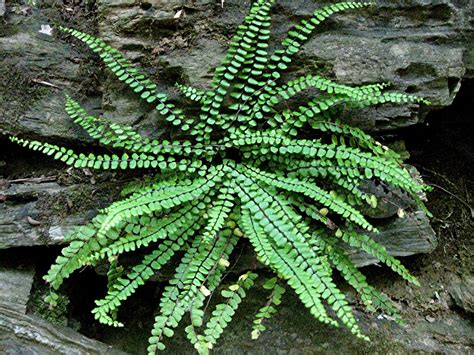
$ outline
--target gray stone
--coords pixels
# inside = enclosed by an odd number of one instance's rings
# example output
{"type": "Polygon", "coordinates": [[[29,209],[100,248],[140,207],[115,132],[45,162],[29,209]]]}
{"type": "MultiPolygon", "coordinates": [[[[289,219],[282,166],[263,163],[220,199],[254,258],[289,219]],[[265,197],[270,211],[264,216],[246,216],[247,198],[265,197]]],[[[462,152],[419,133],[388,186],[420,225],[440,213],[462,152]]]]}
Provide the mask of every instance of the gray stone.
{"type": "MultiPolygon", "coordinates": [[[[463,47],[442,46],[401,40],[397,41],[393,40],[387,41],[383,36],[371,37],[363,37],[354,34],[344,35],[337,33],[329,33],[320,35],[311,40],[305,47],[304,54],[309,61],[324,61],[332,64],[336,81],[345,83],[358,85],[371,82],[392,82],[398,91],[408,91],[431,100],[434,106],[442,107],[450,105],[460,87],[461,80],[466,70],[463,59],[464,51],[463,47]]],[[[414,106],[402,105],[393,107],[389,105],[372,110],[355,110],[351,113],[357,117],[351,117],[351,121],[357,123],[367,129],[390,129],[408,126],[416,123],[420,120],[419,113],[414,106]]]]}
{"type": "MultiPolygon", "coordinates": [[[[428,110],[448,106],[459,89],[461,78],[470,75],[474,45],[471,40],[473,11],[470,1],[442,1],[432,2],[418,1],[379,1],[377,9],[349,12],[335,16],[314,35],[301,54],[298,67],[308,72],[318,72],[349,84],[360,84],[375,81],[391,81],[396,90],[413,92],[432,100],[434,105],[419,112],[417,105],[389,106],[350,113],[350,122],[369,129],[387,129],[409,126],[422,120],[428,110]]],[[[229,33],[234,31],[248,10],[248,3],[234,0],[226,1],[223,8],[210,1],[155,1],[103,0],[98,2],[100,35],[135,60],[140,59],[143,68],[165,88],[171,89],[177,77],[194,85],[205,86],[209,84],[211,69],[216,66],[228,44],[229,33]],[[184,11],[180,19],[174,18],[178,10],[184,11]]],[[[49,22],[39,11],[34,11],[30,16],[10,15],[0,37],[0,78],[0,90],[7,95],[0,100],[0,131],[9,134],[23,134],[82,141],[87,140],[83,133],[72,124],[63,111],[62,89],[78,91],[95,73],[84,69],[83,61],[93,55],[74,50],[74,46],[38,32],[41,27],[49,22]]],[[[145,124],[147,132],[156,119],[148,105],[136,103],[137,96],[127,91],[117,92],[117,84],[109,85],[106,79],[103,106],[107,116],[122,122],[145,124]]],[[[296,1],[278,1],[274,11],[274,34],[277,39],[299,18],[307,17],[321,2],[300,0],[296,1]]],[[[89,108],[98,111],[101,98],[87,98],[81,101],[89,108]]]]}
{"type": "MultiPolygon", "coordinates": [[[[422,121],[429,110],[447,106],[451,104],[460,87],[462,79],[471,65],[465,54],[474,45],[468,39],[473,33],[471,24],[472,12],[467,2],[451,1],[432,2],[420,1],[380,1],[377,9],[350,12],[336,16],[320,29],[305,46],[298,64],[308,72],[320,73],[333,78],[339,82],[357,85],[372,82],[393,82],[393,89],[417,94],[431,100],[434,104],[429,108],[419,109],[418,105],[384,106],[351,112],[348,116],[351,123],[370,130],[384,130],[409,126],[422,121]]],[[[136,3],[108,0],[99,2],[99,11],[101,18],[99,25],[101,35],[111,41],[113,45],[125,51],[130,58],[143,60],[152,64],[151,72],[156,72],[157,67],[166,72],[178,73],[180,79],[198,87],[209,86],[211,70],[219,63],[228,44],[228,38],[220,34],[225,30],[234,30],[248,10],[248,4],[237,1],[226,1],[222,12],[216,11],[212,2],[187,3],[183,6],[173,1],[151,2],[146,8],[136,3]],[[183,18],[173,19],[174,14],[182,7],[187,15],[183,18]],[[163,49],[163,43],[171,43],[172,50],[163,49]],[[210,26],[209,17],[219,15],[210,26]],[[185,42],[183,48],[176,42],[185,42]],[[162,53],[156,59],[155,52],[162,53]]],[[[278,1],[274,13],[273,30],[276,38],[280,38],[296,19],[309,16],[320,3],[304,0],[294,1],[278,1]]],[[[114,112],[127,111],[129,106],[128,98],[135,99],[135,95],[122,94],[126,99],[120,99],[113,94],[115,100],[108,102],[114,112]]],[[[142,107],[131,122],[148,113],[148,108],[142,107]]],[[[166,82],[170,87],[174,82],[166,82]]]]}
{"type": "MultiPolygon", "coordinates": [[[[428,253],[434,250],[437,245],[436,235],[430,225],[429,220],[423,212],[419,211],[407,213],[403,218],[395,217],[382,225],[378,226],[379,234],[370,235],[373,239],[384,246],[392,256],[406,256],[421,253],[428,253]]],[[[374,257],[364,252],[350,248],[345,245],[343,245],[352,260],[358,267],[369,265],[378,262],[374,257]]]]}
{"type": "Polygon", "coordinates": [[[47,201],[59,194],[66,194],[82,188],[75,186],[63,187],[54,182],[41,183],[12,184],[9,188],[4,191],[0,190],[0,211],[0,249],[3,249],[22,246],[51,245],[64,243],[64,236],[77,225],[83,224],[90,218],[94,211],[86,211],[76,214],[71,214],[64,218],[60,218],[55,211],[59,208],[65,208],[58,205],[47,205],[47,201]]]}
{"type": "Polygon", "coordinates": [[[196,87],[208,87],[210,77],[212,77],[212,69],[218,66],[225,53],[226,48],[223,46],[216,40],[204,38],[199,38],[191,49],[187,49],[177,50],[161,57],[171,68],[182,68],[185,80],[196,87]]]}
{"type": "Polygon", "coordinates": [[[32,268],[24,269],[12,269],[0,267],[0,304],[8,304],[9,308],[21,313],[25,314],[27,309],[27,303],[29,299],[31,289],[33,284],[34,272],[32,268]]]}
{"type": "Polygon", "coordinates": [[[463,275],[460,277],[455,277],[451,282],[449,286],[449,292],[457,306],[460,307],[469,313],[474,313],[474,277],[471,275],[463,275]]]}
{"type": "Polygon", "coordinates": [[[3,17],[6,11],[5,0],[0,0],[0,17],[3,17]]]}
{"type": "MultiPolygon", "coordinates": [[[[65,140],[88,140],[84,134],[73,124],[64,111],[64,92],[76,92],[91,79],[84,77],[85,71],[83,61],[86,57],[75,51],[74,47],[49,35],[40,32],[41,26],[47,25],[50,20],[34,11],[33,15],[25,16],[13,13],[2,26],[0,40],[0,134],[40,136],[65,140]]],[[[97,108],[98,101],[93,98],[84,100],[89,109],[97,108]]]]}
{"type": "Polygon", "coordinates": [[[124,353],[107,345],[88,338],[76,332],[69,328],[51,324],[38,317],[31,315],[26,315],[22,312],[16,309],[12,308],[0,301],[0,352],[4,354],[81,354],[124,354],[124,353]]]}

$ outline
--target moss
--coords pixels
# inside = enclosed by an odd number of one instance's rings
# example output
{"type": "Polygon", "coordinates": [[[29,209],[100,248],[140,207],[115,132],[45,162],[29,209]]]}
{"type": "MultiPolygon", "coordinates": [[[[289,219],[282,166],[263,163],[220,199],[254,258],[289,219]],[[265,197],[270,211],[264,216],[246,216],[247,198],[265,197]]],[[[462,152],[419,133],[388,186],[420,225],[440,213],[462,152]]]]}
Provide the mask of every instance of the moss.
{"type": "Polygon", "coordinates": [[[56,307],[52,308],[43,300],[48,295],[50,291],[49,287],[40,280],[36,280],[33,286],[33,288],[28,305],[29,312],[39,316],[54,324],[68,326],[69,305],[70,301],[67,295],[60,292],[58,292],[59,297],[57,302],[58,302],[56,307]]]}
{"type": "MultiPolygon", "coordinates": [[[[43,86],[32,83],[32,78],[28,69],[20,64],[18,64],[13,66],[7,65],[0,67],[0,90],[2,94],[0,97],[0,106],[2,109],[3,117],[8,117],[8,121],[6,123],[14,121],[31,106],[34,102],[45,94],[48,90],[43,86]]],[[[0,62],[4,61],[6,64],[6,58],[0,54],[0,62]]]]}

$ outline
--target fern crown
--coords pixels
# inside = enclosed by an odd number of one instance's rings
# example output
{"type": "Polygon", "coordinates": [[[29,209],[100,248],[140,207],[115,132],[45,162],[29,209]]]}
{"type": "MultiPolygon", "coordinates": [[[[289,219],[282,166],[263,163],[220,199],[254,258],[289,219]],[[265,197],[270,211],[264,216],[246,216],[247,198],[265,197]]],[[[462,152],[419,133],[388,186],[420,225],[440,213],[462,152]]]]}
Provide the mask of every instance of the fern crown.
{"type": "MultiPolygon", "coordinates": [[[[101,144],[112,149],[114,154],[85,154],[52,144],[11,137],[13,141],[46,154],[76,168],[107,169],[156,169],[155,178],[129,184],[122,192],[124,198],[104,209],[88,224],[80,227],[67,237],[69,243],[44,278],[56,291],[74,271],[85,266],[108,262],[108,293],[97,302],[93,312],[99,322],[113,326],[122,326],[118,311],[121,304],[177,254],[181,255],[173,277],[164,289],[149,342],[149,354],[164,349],[166,340],[183,319],[187,320],[186,334],[199,353],[207,353],[215,345],[249,288],[260,285],[269,293],[268,302],[256,314],[251,335],[255,340],[265,328],[265,321],[274,314],[287,284],[316,319],[332,326],[344,325],[357,337],[366,340],[345,297],[332,278],[336,269],[358,293],[369,311],[381,310],[397,319],[397,311],[388,298],[370,285],[341,248],[343,242],[371,254],[408,281],[417,284],[416,279],[380,245],[366,234],[378,232],[361,211],[364,206],[376,206],[377,198],[360,188],[365,181],[372,180],[405,192],[421,205],[419,196],[427,187],[415,180],[403,166],[399,156],[362,131],[338,121],[347,108],[354,109],[389,103],[428,103],[412,95],[385,91],[387,84],[348,86],[311,74],[283,82],[282,75],[318,25],[334,13],[367,7],[371,3],[343,2],[326,5],[290,30],[277,49],[269,50],[272,0],[259,0],[254,2],[243,24],[239,26],[224,60],[216,70],[209,91],[179,84],[175,87],[200,109],[199,113],[191,115],[176,107],[165,93],[157,91],[157,86],[119,53],[100,39],[74,29],[59,28],[88,45],[117,77],[163,116],[179,134],[179,139],[161,140],[143,137],[134,128],[89,115],[72,97],[66,96],[66,111],[73,121],[101,144]],[[260,282],[251,270],[227,286],[220,285],[228,271],[234,249],[239,242],[251,244],[258,260],[273,272],[274,276],[260,282]],[[135,265],[121,265],[121,255],[144,249],[142,260],[135,265]],[[221,301],[210,314],[206,313],[208,300],[219,288],[221,301]],[[300,93],[317,93],[303,105],[294,105],[300,93]]],[[[47,299],[53,306],[58,296],[53,292],[47,299]]]]}

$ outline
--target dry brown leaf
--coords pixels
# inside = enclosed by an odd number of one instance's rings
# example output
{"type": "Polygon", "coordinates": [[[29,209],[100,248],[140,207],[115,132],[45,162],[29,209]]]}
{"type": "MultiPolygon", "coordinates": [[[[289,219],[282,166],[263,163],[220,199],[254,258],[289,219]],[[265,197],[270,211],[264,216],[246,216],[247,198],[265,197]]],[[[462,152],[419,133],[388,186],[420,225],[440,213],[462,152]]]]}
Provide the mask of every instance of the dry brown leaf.
{"type": "Polygon", "coordinates": [[[30,225],[36,226],[41,225],[41,222],[36,220],[29,216],[27,216],[27,220],[30,225]]]}

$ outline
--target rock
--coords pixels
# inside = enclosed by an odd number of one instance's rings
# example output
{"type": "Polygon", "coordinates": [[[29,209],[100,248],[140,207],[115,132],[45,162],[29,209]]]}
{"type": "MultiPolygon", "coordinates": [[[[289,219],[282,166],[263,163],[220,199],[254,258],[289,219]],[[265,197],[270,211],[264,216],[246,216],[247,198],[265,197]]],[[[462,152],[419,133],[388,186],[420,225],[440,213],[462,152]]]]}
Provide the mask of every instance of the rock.
{"type": "Polygon", "coordinates": [[[474,277],[471,275],[463,275],[460,277],[456,277],[452,280],[448,290],[456,305],[464,310],[469,313],[474,313],[474,277]]]}
{"type": "Polygon", "coordinates": [[[204,88],[208,86],[210,77],[212,77],[212,69],[218,66],[225,53],[226,48],[217,41],[212,39],[204,38],[199,38],[191,49],[187,49],[177,50],[161,57],[171,68],[181,68],[185,80],[194,86],[204,88]]]}
{"type": "Polygon", "coordinates": [[[124,354],[124,353],[107,345],[88,338],[68,328],[50,324],[38,317],[31,315],[26,315],[22,312],[14,308],[10,308],[8,304],[0,302],[0,352],[7,354],[55,354],[59,353],[76,354],[124,354]]]}
{"type": "MultiPolygon", "coordinates": [[[[5,202],[0,202],[0,249],[23,246],[63,244],[65,234],[77,226],[88,222],[96,213],[96,209],[89,209],[78,213],[66,214],[64,218],[60,216],[58,211],[64,209],[67,203],[56,198],[61,195],[70,195],[77,191],[81,195],[86,193],[83,185],[61,186],[54,182],[38,183],[12,184],[5,190],[0,190],[0,194],[5,202]],[[28,217],[39,222],[39,224],[28,222],[28,217]],[[55,200],[60,202],[50,203],[55,200]]],[[[420,211],[417,212],[406,212],[404,218],[395,217],[378,220],[380,233],[372,237],[386,247],[391,255],[398,256],[405,256],[420,253],[427,253],[433,250],[437,245],[435,233],[430,226],[428,218],[420,211]]],[[[352,249],[348,251],[356,265],[361,266],[372,264],[378,260],[366,254],[352,249]]],[[[101,205],[103,202],[98,201],[88,201],[95,205],[101,205]]]]}
{"type": "MultiPolygon", "coordinates": [[[[46,34],[40,32],[41,28],[48,24],[49,19],[36,11],[29,15],[11,14],[2,26],[0,33],[0,92],[0,134],[39,136],[64,140],[88,140],[84,134],[73,124],[64,111],[64,92],[79,92],[85,82],[90,85],[90,78],[84,78],[86,70],[84,64],[86,56],[75,51],[73,46],[46,34]]],[[[84,103],[92,110],[101,102],[93,98],[87,98],[84,103]]],[[[87,76],[94,75],[94,71],[88,71],[87,76]]]]}
{"type": "MultiPolygon", "coordinates": [[[[269,353],[281,355],[314,354],[367,354],[386,353],[403,354],[417,352],[458,354],[471,352],[474,338],[474,329],[470,320],[456,315],[450,315],[431,323],[422,319],[407,319],[407,326],[400,326],[382,316],[368,315],[355,310],[355,314],[363,333],[370,337],[371,343],[356,338],[344,327],[333,327],[317,322],[294,293],[288,287],[276,314],[272,318],[264,322],[266,329],[257,340],[251,340],[252,322],[256,313],[266,303],[268,295],[259,288],[252,288],[237,310],[235,315],[213,349],[216,354],[265,354],[269,353]]],[[[108,342],[126,351],[140,354],[146,352],[149,334],[139,327],[143,323],[151,329],[153,306],[135,302],[133,319],[125,323],[125,329],[108,328],[101,334],[108,342]]],[[[168,341],[166,351],[171,354],[191,354],[194,350],[185,335],[184,329],[185,325],[180,325],[176,330],[173,338],[168,341]]],[[[213,309],[213,301],[209,310],[213,309]]]]}
{"type": "Polygon", "coordinates": [[[0,0],[0,17],[3,17],[6,11],[5,0],[0,0]]]}
{"type": "MultiPolygon", "coordinates": [[[[298,67],[309,73],[315,71],[349,84],[359,84],[375,81],[391,81],[394,85],[394,89],[418,94],[432,100],[435,105],[420,112],[416,105],[396,107],[388,106],[351,113],[350,122],[369,129],[389,129],[408,126],[421,121],[428,109],[437,109],[450,104],[459,88],[461,79],[472,65],[472,22],[473,11],[466,1],[449,1],[433,2],[417,1],[379,1],[377,9],[349,12],[335,16],[314,35],[299,58],[298,67]]],[[[229,37],[249,9],[246,2],[226,1],[223,8],[208,0],[183,3],[179,1],[157,1],[138,2],[126,0],[100,0],[98,4],[98,26],[101,36],[125,52],[131,59],[142,61],[141,67],[160,83],[164,89],[171,89],[176,79],[200,86],[207,86],[210,80],[209,72],[216,66],[228,44],[229,37]],[[175,18],[177,11],[182,11],[180,18],[175,18]]],[[[84,65],[88,58],[95,58],[89,51],[81,52],[75,50],[76,42],[69,44],[40,32],[41,27],[61,16],[46,7],[43,11],[35,10],[29,15],[10,14],[0,36],[0,78],[0,90],[7,95],[0,99],[0,131],[7,134],[33,135],[54,139],[83,141],[87,139],[81,130],[77,129],[63,111],[63,89],[86,93],[95,86],[98,66],[84,65]]],[[[112,117],[120,122],[145,124],[148,132],[157,119],[148,114],[153,111],[148,105],[130,104],[138,98],[128,91],[117,93],[117,84],[108,85],[109,80],[104,80],[105,92],[102,105],[107,117],[112,117]]],[[[290,1],[283,0],[275,5],[273,27],[275,37],[279,38],[298,19],[306,17],[324,2],[290,1]]],[[[101,97],[87,95],[80,100],[90,109],[97,112],[101,106],[101,97]]]]}
{"type": "MultiPolygon", "coordinates": [[[[383,245],[388,251],[391,256],[406,256],[421,253],[428,253],[434,250],[437,245],[436,235],[430,225],[429,220],[422,211],[408,213],[402,218],[396,217],[387,221],[383,224],[377,226],[380,233],[370,236],[376,241],[383,245]]],[[[351,249],[344,245],[344,247],[352,260],[358,267],[369,265],[377,262],[377,259],[366,253],[357,250],[351,249]]]]}
{"type": "Polygon", "coordinates": [[[65,234],[73,228],[86,222],[93,216],[94,211],[83,211],[77,214],[72,214],[62,219],[58,214],[58,209],[65,209],[58,204],[48,204],[48,200],[54,199],[58,195],[71,193],[77,189],[81,190],[81,187],[75,186],[63,187],[54,182],[40,183],[13,184],[6,190],[0,190],[0,196],[4,196],[0,201],[0,249],[23,246],[46,245],[63,244],[65,234]],[[39,223],[31,223],[31,219],[36,221],[39,223]]]}
{"type": "Polygon", "coordinates": [[[0,269],[0,304],[8,305],[9,308],[25,315],[27,308],[27,303],[29,299],[31,289],[33,284],[34,272],[32,268],[22,269],[16,269],[4,268],[3,265],[0,269]]]}
{"type": "Polygon", "coordinates": [[[405,193],[398,189],[388,188],[384,185],[377,185],[374,181],[366,180],[362,182],[361,190],[365,193],[377,196],[377,204],[374,208],[366,204],[361,207],[361,212],[366,216],[377,219],[383,219],[395,216],[399,210],[416,207],[416,205],[413,200],[405,193]]]}
{"type": "MultiPolygon", "coordinates": [[[[473,32],[469,19],[472,15],[472,9],[462,3],[451,1],[436,3],[416,0],[411,2],[395,1],[379,1],[377,9],[350,12],[336,16],[318,31],[305,47],[300,57],[299,68],[304,67],[308,72],[316,71],[348,84],[388,81],[393,83],[396,90],[414,93],[432,100],[434,109],[450,105],[461,85],[461,81],[470,65],[465,57],[465,51],[473,46],[468,39],[473,32]]],[[[181,72],[180,79],[197,86],[206,86],[209,82],[209,71],[219,62],[228,43],[227,31],[233,31],[246,13],[248,4],[227,0],[221,13],[212,2],[204,1],[193,4],[191,12],[184,6],[185,18],[173,19],[181,5],[174,1],[159,3],[151,2],[146,5],[120,0],[99,1],[99,11],[101,18],[99,25],[101,35],[126,52],[132,59],[145,59],[168,72],[181,72]],[[171,43],[172,50],[163,49],[162,43],[171,43]],[[216,20],[209,24],[209,16],[217,16],[216,20]],[[185,42],[181,50],[174,42],[185,42]],[[155,52],[163,54],[155,59],[155,52]]],[[[417,105],[386,106],[375,109],[357,111],[355,116],[351,113],[350,122],[368,129],[391,129],[413,125],[423,119],[429,109],[418,110],[417,105]]],[[[322,5],[298,1],[279,1],[275,4],[273,31],[278,39],[296,19],[308,17],[317,6],[322,5]]],[[[120,111],[120,102],[112,103],[116,111],[120,111]]]]}
{"type": "MultiPolygon", "coordinates": [[[[393,39],[388,40],[386,36],[363,37],[359,34],[344,35],[337,33],[327,33],[315,37],[305,47],[304,54],[308,61],[322,61],[331,63],[336,81],[345,83],[358,85],[370,82],[391,82],[395,84],[395,89],[402,92],[407,91],[431,100],[435,106],[442,107],[450,105],[459,89],[465,71],[465,67],[463,59],[464,51],[463,47],[444,46],[393,39]]],[[[350,119],[352,123],[356,122],[366,129],[392,129],[416,124],[421,118],[416,108],[408,105],[392,106],[388,105],[372,110],[355,110],[350,112],[355,116],[350,119]]]]}

